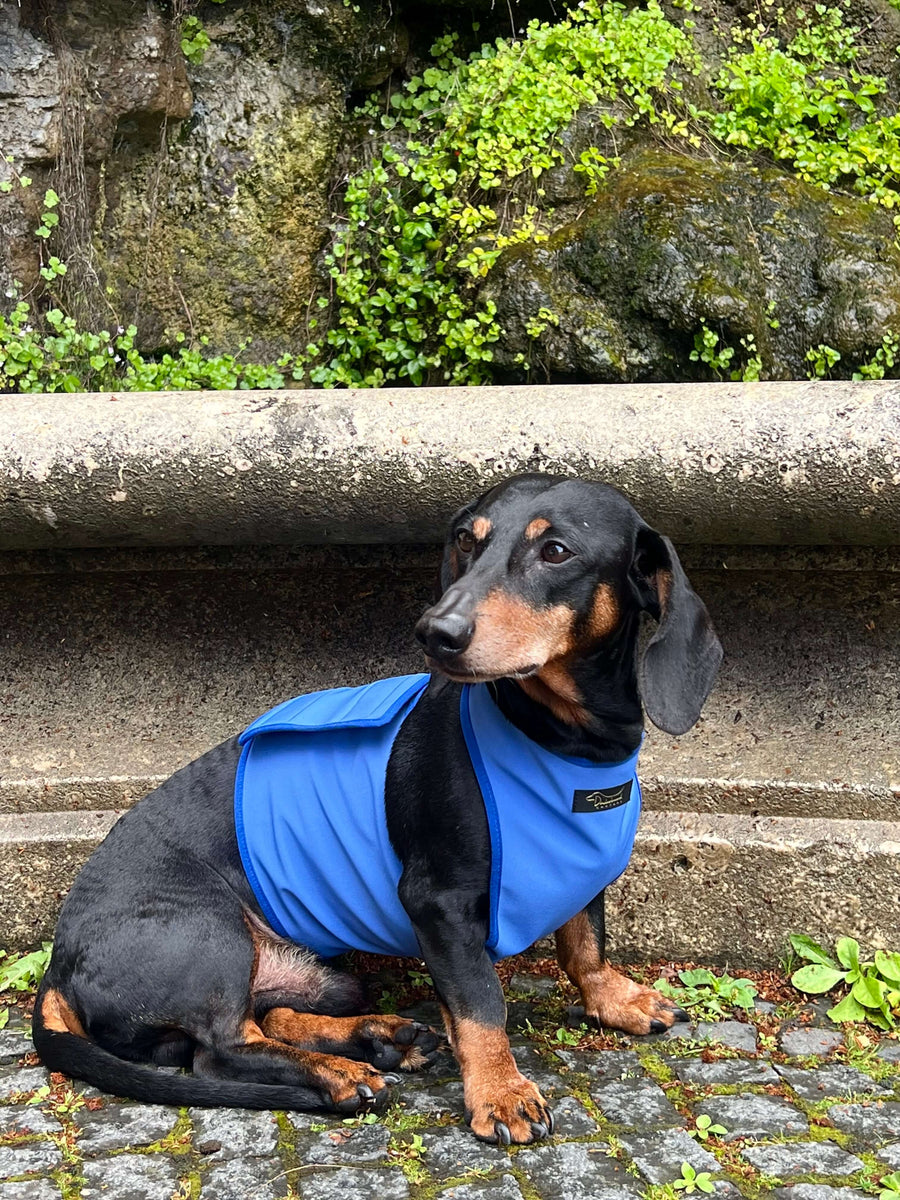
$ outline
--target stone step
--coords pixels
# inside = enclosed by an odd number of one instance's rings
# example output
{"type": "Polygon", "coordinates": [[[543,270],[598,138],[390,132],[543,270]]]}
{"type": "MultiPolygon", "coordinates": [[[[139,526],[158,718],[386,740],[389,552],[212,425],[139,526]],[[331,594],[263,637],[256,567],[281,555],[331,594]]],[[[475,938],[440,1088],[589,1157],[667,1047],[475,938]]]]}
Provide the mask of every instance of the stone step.
{"type": "MultiPolygon", "coordinates": [[[[900,906],[897,902],[900,823],[788,817],[750,817],[724,813],[647,812],[641,819],[634,854],[626,873],[608,892],[607,915],[611,951],[621,960],[644,960],[657,957],[731,964],[740,967],[771,966],[786,949],[788,932],[803,931],[828,941],[841,934],[855,936],[867,947],[900,945],[900,906]]],[[[0,814],[0,946],[27,947],[51,935],[60,899],[81,864],[114,824],[116,813],[105,811],[0,814]]]]}
{"type": "MultiPolygon", "coordinates": [[[[210,559],[190,554],[144,559],[125,552],[84,552],[55,558],[58,569],[36,571],[7,560],[0,590],[0,812],[122,808],[273,704],[301,692],[421,669],[421,657],[410,630],[428,600],[437,557],[434,549],[378,548],[369,549],[239,553],[221,549],[210,559]]],[[[795,551],[740,556],[738,551],[684,555],[693,583],[707,602],[725,648],[725,663],[700,725],[677,740],[649,727],[642,756],[641,776],[649,809],[900,821],[900,574],[875,560],[867,571],[848,571],[839,559],[802,557],[805,570],[795,570],[795,551]]]]}

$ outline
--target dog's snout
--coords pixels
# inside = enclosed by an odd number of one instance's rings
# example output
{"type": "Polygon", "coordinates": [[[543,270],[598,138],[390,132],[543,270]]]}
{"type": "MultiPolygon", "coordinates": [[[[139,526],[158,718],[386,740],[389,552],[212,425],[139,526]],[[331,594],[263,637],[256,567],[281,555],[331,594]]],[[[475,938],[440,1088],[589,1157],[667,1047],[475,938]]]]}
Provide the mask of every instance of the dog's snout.
{"type": "Polygon", "coordinates": [[[462,653],[471,643],[474,633],[474,625],[469,616],[459,609],[451,609],[445,612],[438,612],[432,609],[424,615],[416,625],[415,636],[430,655],[439,658],[448,658],[462,653]]]}

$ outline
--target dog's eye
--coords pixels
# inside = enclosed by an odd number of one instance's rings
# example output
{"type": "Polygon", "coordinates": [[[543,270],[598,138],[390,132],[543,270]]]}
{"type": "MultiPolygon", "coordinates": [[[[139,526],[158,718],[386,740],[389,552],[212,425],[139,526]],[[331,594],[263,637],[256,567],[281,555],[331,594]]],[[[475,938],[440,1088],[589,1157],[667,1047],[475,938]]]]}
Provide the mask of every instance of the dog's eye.
{"type": "Polygon", "coordinates": [[[456,539],[457,547],[462,553],[467,554],[471,553],[475,546],[475,540],[473,535],[468,529],[462,529],[457,532],[456,539]]]}
{"type": "Polygon", "coordinates": [[[573,552],[559,542],[552,541],[544,544],[541,549],[541,556],[544,561],[553,564],[559,564],[564,562],[573,557],[573,552]]]}

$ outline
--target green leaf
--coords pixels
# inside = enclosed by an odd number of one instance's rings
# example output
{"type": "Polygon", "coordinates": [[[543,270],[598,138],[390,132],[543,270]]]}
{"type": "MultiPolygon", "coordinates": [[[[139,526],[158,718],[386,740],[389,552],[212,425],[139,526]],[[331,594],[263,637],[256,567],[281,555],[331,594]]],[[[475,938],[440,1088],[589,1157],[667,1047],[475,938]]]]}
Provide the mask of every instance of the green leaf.
{"type": "Polygon", "coordinates": [[[0,1011],[0,1029],[4,1028],[7,1026],[9,1018],[9,1008],[5,1008],[0,1011]]]}
{"type": "Polygon", "coordinates": [[[803,959],[826,966],[837,967],[835,960],[828,955],[821,946],[805,935],[790,934],[789,938],[792,948],[803,959]]]}
{"type": "Polygon", "coordinates": [[[860,1004],[869,1009],[881,1009],[884,1004],[884,984],[873,975],[865,975],[856,982],[851,991],[851,995],[860,1004]]]}
{"type": "Polygon", "coordinates": [[[857,1022],[866,1020],[868,1012],[849,994],[835,1006],[828,1011],[827,1016],[836,1023],[851,1022],[857,1022]]]}
{"type": "Polygon", "coordinates": [[[900,953],[896,952],[888,953],[878,950],[875,954],[875,965],[880,975],[891,982],[900,983],[900,953]]]}
{"type": "Polygon", "coordinates": [[[44,198],[44,205],[48,208],[53,208],[57,206],[59,202],[59,195],[52,189],[47,189],[44,198]]]}
{"type": "Polygon", "coordinates": [[[845,972],[829,966],[813,963],[798,970],[791,977],[791,983],[799,990],[814,994],[821,994],[829,991],[845,978],[845,972]]]}
{"type": "Polygon", "coordinates": [[[839,962],[846,968],[853,971],[860,971],[859,950],[859,944],[855,939],[847,937],[842,937],[836,943],[836,952],[839,962]]]}

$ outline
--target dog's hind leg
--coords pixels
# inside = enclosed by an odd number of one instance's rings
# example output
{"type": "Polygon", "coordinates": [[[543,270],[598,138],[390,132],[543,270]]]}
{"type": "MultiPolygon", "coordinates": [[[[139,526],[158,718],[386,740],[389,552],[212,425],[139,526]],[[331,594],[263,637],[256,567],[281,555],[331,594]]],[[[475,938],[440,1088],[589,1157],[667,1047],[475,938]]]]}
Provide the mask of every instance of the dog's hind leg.
{"type": "Polygon", "coordinates": [[[356,1062],[336,1055],[312,1052],[267,1037],[254,1021],[245,1021],[238,1037],[230,1044],[199,1048],[194,1057],[193,1068],[196,1075],[256,1084],[278,1085],[310,1089],[320,1097],[321,1106],[343,1114],[351,1114],[364,1109],[380,1109],[388,1102],[391,1085],[399,1082],[399,1075],[382,1072],[365,1062],[356,1062]]]}
{"type": "Polygon", "coordinates": [[[296,1011],[287,1007],[277,1007],[270,1010],[261,1021],[262,1030],[267,1036],[318,1054],[338,1055],[349,1059],[366,1061],[382,1071],[404,1070],[411,1071],[425,1066],[440,1044],[440,1037],[427,1026],[398,1016],[374,1014],[351,1017],[331,1017],[296,1011]]]}
{"type": "Polygon", "coordinates": [[[615,1029],[638,1035],[661,1032],[677,1021],[687,1020],[687,1014],[672,1001],[653,989],[636,983],[615,970],[605,958],[605,928],[604,895],[602,891],[588,906],[555,932],[559,964],[581,992],[586,1019],[601,1027],[615,1029]]]}

